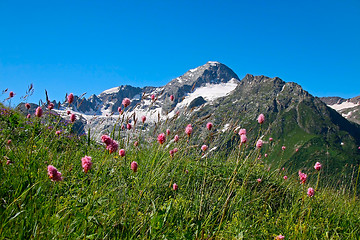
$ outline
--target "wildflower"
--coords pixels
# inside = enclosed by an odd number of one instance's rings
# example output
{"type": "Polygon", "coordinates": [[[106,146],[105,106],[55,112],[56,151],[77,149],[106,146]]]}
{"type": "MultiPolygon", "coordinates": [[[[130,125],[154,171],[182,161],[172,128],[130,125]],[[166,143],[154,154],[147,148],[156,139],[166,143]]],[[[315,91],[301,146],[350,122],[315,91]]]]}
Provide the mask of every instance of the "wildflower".
{"type": "Polygon", "coordinates": [[[122,157],[126,156],[125,155],[125,150],[124,149],[120,149],[119,151],[119,155],[122,157]]]}
{"type": "Polygon", "coordinates": [[[32,117],[31,116],[30,114],[27,114],[27,117],[28,119],[32,117]]]}
{"type": "Polygon", "coordinates": [[[172,157],[174,156],[174,150],[170,150],[169,153],[171,158],[172,157]]]}
{"type": "Polygon", "coordinates": [[[273,139],[271,136],[269,139],[270,142],[274,140],[273,139]]]}
{"type": "Polygon", "coordinates": [[[122,111],[121,107],[118,107],[118,111],[120,115],[122,111]]]}
{"type": "Polygon", "coordinates": [[[74,98],[74,97],[73,93],[70,93],[67,97],[68,103],[71,104],[73,102],[74,98]]]}
{"type": "Polygon", "coordinates": [[[81,159],[82,163],[83,171],[86,173],[91,169],[92,165],[93,164],[91,160],[93,159],[89,156],[86,156],[81,159]]]}
{"type": "Polygon", "coordinates": [[[170,100],[173,101],[174,101],[174,96],[172,95],[170,95],[170,100]]]}
{"type": "Polygon", "coordinates": [[[178,148],[175,148],[173,149],[174,153],[178,152],[178,148]]]}
{"type": "Polygon", "coordinates": [[[151,95],[151,100],[154,101],[155,99],[155,95],[153,95],[155,94],[151,95]]]}
{"type": "Polygon", "coordinates": [[[69,110],[67,110],[67,115],[70,115],[71,113],[71,111],[69,110]]]}
{"type": "Polygon", "coordinates": [[[53,181],[62,181],[63,179],[61,175],[61,171],[60,173],[54,166],[50,165],[49,165],[47,169],[48,171],[49,178],[53,181]]]}
{"type": "Polygon", "coordinates": [[[12,161],[11,160],[7,160],[6,165],[8,165],[12,163],[12,161]]]}
{"type": "Polygon", "coordinates": [[[101,139],[102,141],[103,142],[107,145],[111,144],[112,139],[107,135],[102,135],[101,139]]]}
{"type": "Polygon", "coordinates": [[[208,146],[206,145],[202,145],[201,149],[202,151],[206,151],[208,148],[208,146]]]}
{"type": "Polygon", "coordinates": [[[258,140],[256,144],[257,149],[258,148],[261,148],[263,144],[262,140],[258,140]]]}
{"type": "Polygon", "coordinates": [[[178,142],[179,141],[179,137],[180,136],[176,135],[174,137],[174,142],[178,142]]]}
{"type": "Polygon", "coordinates": [[[282,240],[286,238],[284,236],[280,234],[281,235],[276,236],[275,240],[282,240]]]}
{"type": "Polygon", "coordinates": [[[14,97],[14,93],[15,92],[11,91],[9,93],[9,98],[10,98],[14,97]]]}
{"type": "Polygon", "coordinates": [[[134,144],[135,147],[137,147],[139,143],[138,141],[135,141],[134,144]]]}
{"type": "Polygon", "coordinates": [[[110,153],[116,152],[118,148],[118,143],[116,141],[112,140],[111,144],[107,145],[106,148],[108,150],[109,150],[110,153]]]}
{"type": "Polygon", "coordinates": [[[263,180],[260,178],[258,178],[257,181],[259,183],[263,180]]]}
{"type": "Polygon", "coordinates": [[[300,170],[298,173],[299,174],[300,182],[301,184],[305,184],[307,177],[307,175],[306,174],[301,172],[300,170]]]}
{"type": "Polygon", "coordinates": [[[31,107],[29,103],[25,103],[25,107],[28,109],[30,109],[30,107],[31,107]]]}
{"type": "Polygon", "coordinates": [[[257,117],[259,118],[257,119],[259,124],[263,124],[265,120],[265,118],[263,114],[261,114],[257,117]]]}
{"type": "Polygon", "coordinates": [[[246,129],[240,129],[238,134],[241,136],[242,135],[246,135],[246,129]]]}
{"type": "Polygon", "coordinates": [[[289,179],[288,178],[286,175],[282,178],[285,180],[289,179]]]}
{"type": "Polygon", "coordinates": [[[75,114],[71,114],[70,116],[70,120],[72,123],[75,122],[76,118],[76,115],[75,114]]]}
{"type": "Polygon", "coordinates": [[[173,189],[174,191],[178,190],[178,186],[175,182],[173,185],[173,189]]]}
{"type": "Polygon", "coordinates": [[[146,119],[146,116],[142,116],[141,119],[142,119],[142,123],[145,123],[146,119]]]}
{"type": "Polygon", "coordinates": [[[189,172],[186,168],[185,173],[186,174],[190,173],[189,172]]]}
{"type": "Polygon", "coordinates": [[[315,190],[314,189],[310,187],[311,188],[308,188],[307,194],[309,197],[313,197],[315,193],[315,190]]]}
{"type": "Polygon", "coordinates": [[[59,136],[61,132],[59,130],[54,133],[59,136]]]}
{"type": "Polygon", "coordinates": [[[191,125],[192,124],[188,124],[186,128],[185,127],[185,132],[190,138],[191,132],[192,134],[193,129],[191,125]]]}
{"type": "Polygon", "coordinates": [[[322,167],[322,165],[318,162],[316,162],[314,166],[314,167],[318,172],[322,167]]]}
{"type": "Polygon", "coordinates": [[[35,110],[35,114],[37,117],[41,117],[43,113],[43,111],[41,107],[37,107],[36,112],[35,110]]]}
{"type": "Polygon", "coordinates": [[[131,102],[129,98],[125,98],[122,100],[122,104],[123,104],[125,108],[130,105],[131,102]]]}
{"type": "Polygon", "coordinates": [[[164,133],[162,133],[158,135],[157,140],[160,144],[162,144],[166,141],[166,137],[164,133]]]}
{"type": "Polygon", "coordinates": [[[240,136],[241,143],[243,144],[247,142],[247,136],[244,134],[240,136]]]}
{"type": "Polygon", "coordinates": [[[211,122],[208,122],[206,125],[207,129],[210,131],[212,129],[213,125],[211,122]]]}
{"type": "Polygon", "coordinates": [[[54,108],[54,104],[53,103],[49,103],[48,105],[48,109],[51,110],[54,108]]]}
{"type": "Polygon", "coordinates": [[[264,156],[267,157],[268,157],[268,154],[266,152],[264,156]]]}
{"type": "Polygon", "coordinates": [[[286,146],[282,146],[282,147],[283,152],[286,148],[286,146]]]}
{"type": "Polygon", "coordinates": [[[295,152],[298,152],[300,150],[297,148],[296,147],[295,152]]]}
{"type": "Polygon", "coordinates": [[[8,145],[10,145],[12,141],[10,138],[7,142],[8,145]]]}
{"type": "Polygon", "coordinates": [[[131,164],[131,169],[133,172],[137,172],[138,166],[137,162],[135,161],[134,160],[131,164]]]}
{"type": "Polygon", "coordinates": [[[127,129],[130,130],[132,129],[132,126],[129,122],[127,125],[127,129]]]}

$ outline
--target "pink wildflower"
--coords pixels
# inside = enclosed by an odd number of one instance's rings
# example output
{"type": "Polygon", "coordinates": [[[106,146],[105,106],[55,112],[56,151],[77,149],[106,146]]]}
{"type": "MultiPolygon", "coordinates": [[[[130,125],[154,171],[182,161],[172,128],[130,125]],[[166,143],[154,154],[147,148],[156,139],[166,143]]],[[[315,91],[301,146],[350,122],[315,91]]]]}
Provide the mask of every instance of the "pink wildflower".
{"type": "Polygon", "coordinates": [[[59,136],[61,132],[59,130],[54,133],[59,136]]]}
{"type": "Polygon", "coordinates": [[[263,124],[265,120],[265,118],[263,114],[261,114],[259,115],[257,120],[259,124],[263,124]]]}
{"type": "Polygon", "coordinates": [[[42,108],[41,107],[37,107],[36,112],[35,110],[35,115],[40,118],[42,116],[43,112],[42,108]]]}
{"type": "Polygon", "coordinates": [[[124,155],[126,154],[124,149],[120,149],[119,151],[119,155],[122,157],[126,156],[124,155]]]}
{"type": "Polygon", "coordinates": [[[206,145],[202,145],[201,149],[202,151],[206,151],[208,148],[208,146],[206,145]]]}
{"type": "Polygon", "coordinates": [[[283,152],[286,148],[286,146],[282,146],[282,147],[283,152]]]}
{"type": "Polygon", "coordinates": [[[48,105],[48,109],[51,110],[54,108],[54,104],[50,102],[48,105]]]}
{"type": "Polygon", "coordinates": [[[260,178],[258,178],[257,181],[259,183],[263,180],[260,178]]]}
{"type": "Polygon", "coordinates": [[[10,138],[7,142],[8,145],[10,145],[12,141],[10,138]]]}
{"type": "Polygon", "coordinates": [[[15,92],[11,91],[9,93],[9,98],[10,98],[14,97],[14,93],[15,92]]]}
{"type": "Polygon", "coordinates": [[[297,148],[294,150],[297,152],[300,150],[297,148]]]}
{"type": "Polygon", "coordinates": [[[138,166],[137,162],[135,161],[134,160],[131,164],[131,169],[133,172],[137,172],[138,166]]]}
{"type": "Polygon", "coordinates": [[[132,126],[129,122],[127,125],[127,129],[130,130],[132,129],[132,126]]]}
{"type": "Polygon", "coordinates": [[[7,160],[6,165],[8,165],[12,163],[12,161],[11,160],[7,160]]]}
{"type": "Polygon", "coordinates": [[[116,152],[118,148],[118,143],[116,141],[112,140],[112,142],[108,145],[106,147],[107,151],[108,149],[110,153],[116,152]]]}
{"type": "Polygon", "coordinates": [[[164,133],[162,133],[158,135],[157,140],[160,144],[162,144],[166,141],[166,137],[164,133]]]}
{"type": "Polygon", "coordinates": [[[307,175],[306,174],[301,172],[300,170],[298,173],[300,179],[300,183],[302,184],[306,184],[305,183],[307,179],[307,175]]]}
{"type": "Polygon", "coordinates": [[[131,102],[129,98],[125,98],[122,100],[122,104],[123,104],[125,108],[130,105],[131,102]]]}
{"type": "Polygon", "coordinates": [[[309,197],[313,197],[315,193],[315,190],[312,188],[308,188],[307,194],[309,197]]]}
{"type": "Polygon", "coordinates": [[[214,125],[210,122],[208,122],[206,126],[208,130],[211,130],[213,126],[214,125]]]}
{"type": "Polygon", "coordinates": [[[188,124],[186,128],[185,127],[185,132],[190,138],[191,132],[192,134],[193,129],[191,125],[192,124],[188,124]]]}
{"type": "Polygon", "coordinates": [[[289,179],[288,178],[286,175],[282,178],[285,180],[289,179]]]}
{"type": "Polygon", "coordinates": [[[166,132],[167,135],[170,135],[170,129],[167,129],[166,132]]]}
{"type": "Polygon", "coordinates": [[[271,136],[269,139],[270,142],[274,140],[273,139],[271,136]]]}
{"type": "Polygon", "coordinates": [[[174,153],[178,152],[178,148],[175,148],[173,149],[174,153]]]}
{"type": "Polygon", "coordinates": [[[268,154],[266,152],[264,156],[267,157],[268,157],[268,154]]]}
{"type": "Polygon", "coordinates": [[[179,141],[179,137],[180,136],[176,135],[174,137],[174,142],[178,142],[179,141]]]}
{"type": "Polygon", "coordinates": [[[74,97],[73,93],[70,93],[67,97],[68,103],[70,104],[74,101],[74,97]]]}
{"type": "Polygon", "coordinates": [[[256,144],[257,149],[258,148],[261,148],[263,144],[262,140],[258,140],[256,144]]]}
{"type": "Polygon", "coordinates": [[[103,142],[107,145],[111,144],[112,140],[108,135],[102,135],[101,139],[102,141],[103,142]]]}
{"type": "Polygon", "coordinates": [[[169,153],[171,158],[172,157],[174,156],[174,150],[170,150],[169,153]]]}
{"type": "Polygon", "coordinates": [[[170,97],[171,102],[172,101],[174,101],[174,96],[172,94],[170,97]]]}
{"type": "Polygon", "coordinates": [[[142,123],[145,123],[146,119],[146,116],[142,116],[141,119],[142,119],[142,123]]]}
{"type": "Polygon", "coordinates": [[[28,109],[30,109],[30,107],[31,107],[29,103],[25,103],[25,107],[28,109]]]}
{"type": "Polygon", "coordinates": [[[60,173],[54,166],[50,165],[49,165],[47,169],[48,169],[48,173],[49,177],[52,181],[62,181],[63,179],[61,175],[61,171],[60,173]]]}
{"type": "Polygon", "coordinates": [[[31,117],[31,115],[29,114],[27,114],[27,118],[30,119],[31,117]]]}
{"type": "Polygon", "coordinates": [[[70,116],[70,120],[72,123],[75,122],[76,118],[76,115],[75,114],[71,114],[70,116]]]}
{"type": "Polygon", "coordinates": [[[134,145],[136,148],[139,144],[139,142],[137,141],[136,142],[135,140],[134,145]]]}
{"type": "Polygon", "coordinates": [[[286,238],[284,236],[280,234],[281,235],[276,236],[275,240],[282,240],[286,238]]]}
{"type": "Polygon", "coordinates": [[[246,129],[240,129],[238,134],[241,136],[242,135],[246,135],[246,129]]]}
{"type": "Polygon", "coordinates": [[[314,166],[314,167],[318,172],[322,167],[322,165],[318,162],[316,162],[314,166]]]}
{"type": "Polygon", "coordinates": [[[82,163],[83,171],[86,173],[91,169],[92,165],[92,160],[91,162],[92,158],[90,156],[86,156],[81,159],[82,163]]]}
{"type": "Polygon", "coordinates": [[[175,182],[173,185],[173,189],[174,191],[178,190],[178,186],[175,182]]]}
{"type": "Polygon", "coordinates": [[[152,102],[153,101],[155,100],[155,95],[153,95],[155,94],[151,95],[152,102]]]}
{"type": "Polygon", "coordinates": [[[67,110],[67,115],[70,115],[71,113],[71,111],[69,110],[67,110]]]}
{"type": "Polygon", "coordinates": [[[121,107],[118,107],[118,111],[120,115],[122,112],[122,111],[121,107]]]}
{"type": "Polygon", "coordinates": [[[241,144],[243,144],[247,142],[247,137],[244,133],[243,135],[240,135],[241,144]]]}

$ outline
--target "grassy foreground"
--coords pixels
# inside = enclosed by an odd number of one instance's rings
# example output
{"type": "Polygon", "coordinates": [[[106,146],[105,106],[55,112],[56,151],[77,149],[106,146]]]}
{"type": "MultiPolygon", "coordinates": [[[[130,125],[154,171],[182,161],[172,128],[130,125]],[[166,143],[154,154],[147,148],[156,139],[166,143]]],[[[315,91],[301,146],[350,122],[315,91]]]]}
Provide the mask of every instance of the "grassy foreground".
{"type": "Polygon", "coordinates": [[[125,152],[125,156],[120,156],[118,150],[110,154],[100,139],[92,139],[89,135],[79,136],[72,133],[72,123],[64,121],[58,117],[45,111],[42,117],[25,118],[15,111],[2,107],[0,118],[0,239],[274,239],[283,236],[287,239],[360,239],[360,210],[359,199],[345,187],[330,186],[321,177],[321,171],[306,172],[308,178],[304,184],[300,184],[298,173],[291,173],[284,169],[273,169],[266,165],[258,155],[272,152],[270,147],[257,149],[254,143],[247,143],[235,148],[227,156],[209,151],[214,147],[209,140],[203,140],[210,147],[204,151],[198,143],[184,132],[166,134],[166,141],[161,145],[157,140],[157,135],[166,131],[166,126],[160,126],[152,138],[141,138],[142,123],[136,128],[122,130],[123,134],[114,139],[125,152]],[[48,165],[54,166],[61,174],[62,180],[50,179],[48,173],[48,165]],[[82,159],[90,155],[92,164],[86,174],[82,166],[82,159]],[[311,186],[316,192],[311,198],[306,194],[311,186]],[[137,171],[130,166],[133,161],[137,163],[137,171]],[[172,141],[176,133],[180,137],[178,142],[172,141]],[[175,148],[179,150],[172,155],[168,152],[175,148]]]}

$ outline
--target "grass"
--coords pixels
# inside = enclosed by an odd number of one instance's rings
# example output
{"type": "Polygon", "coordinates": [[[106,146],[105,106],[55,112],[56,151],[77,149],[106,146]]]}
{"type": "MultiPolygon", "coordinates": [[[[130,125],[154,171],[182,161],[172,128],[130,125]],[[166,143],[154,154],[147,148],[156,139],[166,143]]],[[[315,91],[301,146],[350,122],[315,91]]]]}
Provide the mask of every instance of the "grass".
{"type": "MultiPolygon", "coordinates": [[[[254,143],[250,142],[240,148],[236,146],[225,154],[221,152],[203,152],[199,149],[203,143],[210,144],[208,136],[199,144],[183,131],[171,133],[163,145],[156,141],[157,134],[165,132],[166,126],[158,126],[154,136],[141,136],[142,123],[134,130],[115,138],[121,148],[126,149],[126,157],[120,157],[118,153],[109,153],[99,139],[92,139],[89,135],[79,136],[73,133],[72,124],[48,112],[41,118],[32,117],[27,119],[15,111],[2,106],[0,118],[0,158],[0,239],[272,239],[281,234],[287,239],[358,239],[360,235],[360,210],[359,199],[350,192],[350,187],[331,185],[321,178],[314,196],[310,197],[306,194],[309,187],[316,189],[318,172],[314,169],[307,171],[309,178],[306,184],[300,184],[297,173],[270,167],[258,157],[261,151],[274,151],[271,147],[265,146],[261,150],[253,148],[254,143]],[[47,171],[48,165],[54,165],[62,174],[63,180],[56,182],[50,180],[47,171]],[[81,159],[86,155],[92,157],[93,167],[86,173],[82,170],[81,159]],[[129,168],[132,161],[138,162],[138,171],[134,172],[129,168]],[[180,150],[172,157],[169,154],[169,150],[176,147],[180,150]],[[180,137],[180,142],[170,141],[177,133],[180,137]],[[173,190],[173,183],[178,184],[178,190],[173,190]],[[62,130],[59,136],[54,133],[58,130],[62,130]],[[135,141],[139,142],[139,146],[134,146],[135,141]],[[285,174],[289,179],[284,180],[285,174]]],[[[204,126],[193,126],[194,131],[204,126]]],[[[190,123],[184,123],[183,129],[190,123]]]]}

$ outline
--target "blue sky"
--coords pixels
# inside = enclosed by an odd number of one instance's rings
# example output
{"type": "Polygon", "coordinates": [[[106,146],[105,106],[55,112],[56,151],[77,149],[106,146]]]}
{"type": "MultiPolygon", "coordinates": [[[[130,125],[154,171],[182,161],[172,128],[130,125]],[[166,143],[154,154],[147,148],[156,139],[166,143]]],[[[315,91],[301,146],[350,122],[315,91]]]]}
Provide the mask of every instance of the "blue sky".
{"type": "MultiPolygon", "coordinates": [[[[135,86],[161,86],[190,69],[204,64],[208,61],[218,61],[227,65],[242,78],[248,73],[255,75],[277,76],[286,81],[297,82],[313,95],[320,96],[339,96],[347,98],[360,95],[360,0],[334,1],[282,1],[273,0],[269,1],[186,1],[94,1],[16,1],[0,0],[0,90],[8,88],[17,94],[13,102],[19,102],[30,83],[34,83],[35,93],[28,102],[36,102],[40,99],[45,100],[44,90],[47,89],[50,98],[58,100],[64,99],[65,94],[72,92],[78,95],[87,92],[87,97],[94,93],[98,94],[106,89],[127,84],[135,86]]],[[[0,100],[8,96],[1,95],[0,100]]]]}

